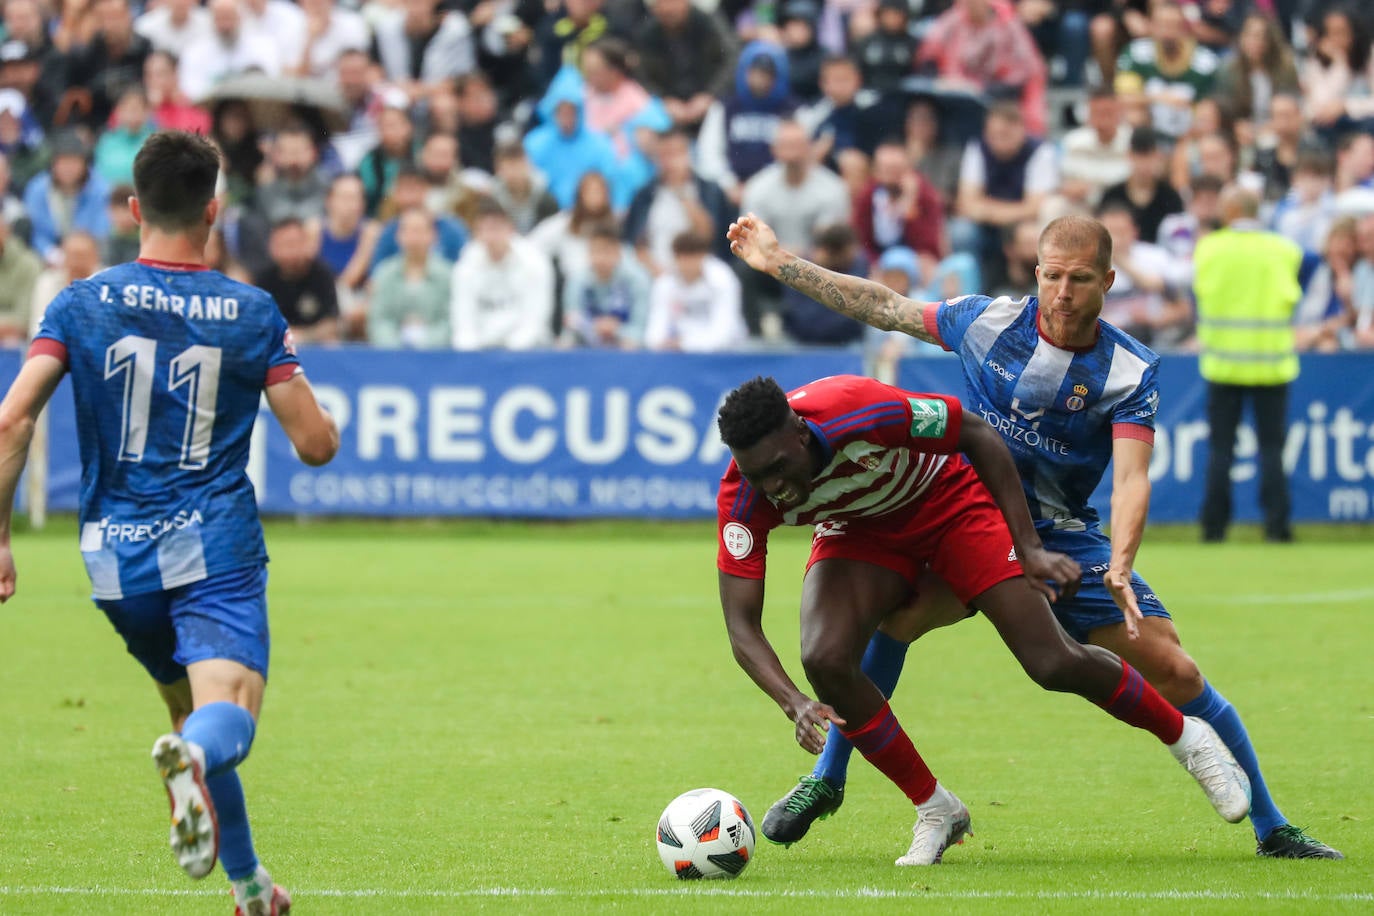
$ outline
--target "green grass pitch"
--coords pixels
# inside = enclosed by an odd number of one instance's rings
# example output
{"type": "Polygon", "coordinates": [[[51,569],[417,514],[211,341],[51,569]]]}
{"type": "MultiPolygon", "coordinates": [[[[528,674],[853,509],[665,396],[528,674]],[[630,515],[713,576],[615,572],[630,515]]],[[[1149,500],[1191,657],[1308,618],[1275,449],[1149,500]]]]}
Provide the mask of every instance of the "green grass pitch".
{"type": "MultiPolygon", "coordinates": [[[[896,790],[859,760],[843,810],[790,850],[760,842],[754,862],[737,882],[680,884],[663,870],[651,841],[658,812],[678,792],[709,784],[736,793],[757,818],[810,764],[785,719],[734,664],[719,616],[711,525],[272,524],[269,528],[274,667],[256,747],[242,770],[262,860],[296,895],[296,913],[626,912],[630,913],[965,912],[1374,912],[1374,630],[1370,540],[1208,546],[1151,534],[1139,565],[1173,611],[1186,644],[1211,679],[1242,710],[1280,804],[1291,819],[1347,853],[1345,863],[1257,861],[1248,825],[1225,825],[1162,746],[1075,699],[1035,690],[981,618],[931,635],[913,649],[893,706],[938,775],[970,805],[976,835],[935,869],[896,869],[891,861],[905,850],[914,814],[896,790]]],[[[228,914],[233,908],[221,875],[193,884],[176,868],[166,847],[165,799],[146,753],[166,721],[155,691],[89,600],[71,523],[46,533],[15,536],[21,592],[0,613],[0,914],[109,913],[228,914]]],[[[796,606],[806,533],[790,530],[775,538],[766,629],[798,681],[796,606]]]]}

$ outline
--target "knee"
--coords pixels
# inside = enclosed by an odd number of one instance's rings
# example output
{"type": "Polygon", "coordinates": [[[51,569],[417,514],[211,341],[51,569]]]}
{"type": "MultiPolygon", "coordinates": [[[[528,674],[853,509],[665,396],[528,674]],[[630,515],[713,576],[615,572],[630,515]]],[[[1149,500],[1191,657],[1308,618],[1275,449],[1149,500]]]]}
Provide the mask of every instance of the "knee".
{"type": "Polygon", "coordinates": [[[859,674],[859,661],[854,654],[833,643],[803,646],[801,658],[802,665],[808,679],[819,699],[828,702],[859,674]]]}
{"type": "Polygon", "coordinates": [[[1022,660],[1023,668],[1031,679],[1044,690],[1056,692],[1079,692],[1082,684],[1083,665],[1087,662],[1087,656],[1080,646],[1066,641],[1052,651],[1038,653],[1034,658],[1022,660]]]}
{"type": "Polygon", "coordinates": [[[1199,696],[1204,688],[1204,679],[1195,661],[1184,652],[1180,650],[1169,658],[1150,679],[1152,684],[1166,700],[1176,707],[1185,705],[1199,696]]]}

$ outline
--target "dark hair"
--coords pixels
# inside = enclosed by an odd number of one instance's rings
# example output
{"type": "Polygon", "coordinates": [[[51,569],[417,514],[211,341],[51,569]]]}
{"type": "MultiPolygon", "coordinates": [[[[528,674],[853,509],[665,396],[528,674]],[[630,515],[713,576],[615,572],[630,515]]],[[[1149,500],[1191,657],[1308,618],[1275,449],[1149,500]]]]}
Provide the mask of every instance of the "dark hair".
{"type": "Polygon", "coordinates": [[[842,252],[857,244],[857,236],[855,231],[849,223],[834,223],[822,227],[816,230],[813,240],[815,248],[821,251],[836,253],[842,252]]]}
{"type": "Polygon", "coordinates": [[[1350,9],[1340,6],[1333,6],[1323,11],[1317,22],[1318,39],[1314,44],[1315,56],[1323,67],[1330,66],[1333,61],[1321,50],[1326,34],[1326,19],[1333,15],[1343,16],[1351,29],[1352,43],[1347,63],[1352,73],[1361,74],[1368,65],[1371,48],[1371,41],[1362,19],[1350,9]]]}
{"type": "Polygon", "coordinates": [[[622,241],[622,235],[615,223],[609,220],[600,220],[591,225],[586,234],[589,241],[609,241],[620,245],[622,241]]]}
{"type": "Polygon", "coordinates": [[[1091,88],[1088,94],[1089,101],[1101,99],[1115,99],[1118,97],[1113,85],[1103,84],[1096,85],[1091,88]]]}
{"type": "Polygon", "coordinates": [[[711,249],[710,240],[703,235],[693,231],[684,231],[673,238],[671,246],[672,254],[676,256],[685,255],[701,255],[709,253],[711,249]]]}
{"type": "Polygon", "coordinates": [[[857,71],[861,71],[858,62],[849,56],[842,54],[830,54],[823,59],[821,66],[821,70],[834,66],[841,65],[849,67],[857,71]]]}
{"type": "Polygon", "coordinates": [[[673,138],[680,139],[690,147],[693,142],[693,137],[687,130],[679,126],[672,126],[658,134],[658,139],[660,142],[664,140],[673,138]]]}
{"type": "Polygon", "coordinates": [[[610,182],[602,172],[592,169],[583,174],[577,183],[574,202],[571,211],[569,229],[574,234],[581,234],[586,223],[613,217],[610,182]],[[589,182],[600,182],[604,189],[606,200],[604,207],[601,211],[592,211],[584,204],[583,195],[584,189],[589,182]]]}
{"type": "Polygon", "coordinates": [[[517,140],[501,141],[495,145],[493,152],[494,160],[498,162],[524,159],[528,157],[523,145],[517,140]]]}
{"type": "Polygon", "coordinates": [[[127,206],[128,198],[135,195],[136,192],[132,186],[126,183],[121,183],[116,185],[111,189],[108,201],[109,205],[122,207],[127,206]]]}
{"type": "Polygon", "coordinates": [[[600,54],[611,69],[615,70],[624,76],[632,76],[634,68],[633,63],[634,54],[629,44],[616,36],[610,35],[596,39],[583,50],[594,50],[600,54]]]}
{"type": "Polygon", "coordinates": [[[1310,148],[1300,149],[1293,170],[1294,174],[1302,172],[1312,173],[1328,178],[1333,176],[1335,171],[1334,159],[1330,152],[1322,148],[1310,148]]]}
{"type": "Polygon", "coordinates": [[[1190,191],[1193,196],[1208,193],[1219,194],[1225,186],[1225,182],[1221,177],[1209,174],[1199,174],[1190,180],[1190,191]]]}
{"type": "Polygon", "coordinates": [[[474,221],[479,221],[485,218],[493,217],[512,222],[511,216],[498,200],[488,195],[482,195],[477,199],[474,209],[474,221]]]}
{"type": "Polygon", "coordinates": [[[793,415],[786,394],[774,378],[760,376],[742,384],[727,395],[719,411],[718,428],[722,441],[731,449],[748,449],[764,438],[784,426],[793,415]]]}
{"type": "Polygon", "coordinates": [[[304,230],[305,226],[305,222],[300,218],[295,216],[286,216],[272,223],[270,230],[273,235],[282,230],[297,228],[304,230]]]}
{"type": "Polygon", "coordinates": [[[208,138],[185,131],[162,130],[154,133],[144,142],[134,160],[133,171],[135,194],[138,199],[143,222],[160,229],[172,231],[189,229],[202,222],[206,206],[213,197],[221,165],[220,151],[208,138]]]}

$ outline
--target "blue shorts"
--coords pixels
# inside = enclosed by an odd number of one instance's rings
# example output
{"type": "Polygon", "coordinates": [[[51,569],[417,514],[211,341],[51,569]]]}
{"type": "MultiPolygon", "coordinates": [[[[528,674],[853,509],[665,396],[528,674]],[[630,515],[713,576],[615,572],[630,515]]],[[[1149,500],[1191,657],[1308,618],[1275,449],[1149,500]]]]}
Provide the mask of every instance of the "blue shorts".
{"type": "Polygon", "coordinates": [[[266,602],[267,567],[252,566],[226,572],[180,587],[113,600],[95,601],[123,638],[130,652],[158,683],[171,684],[186,677],[187,664],[214,659],[226,659],[240,663],[266,678],[270,644],[266,602]]]}
{"type": "MultiPolygon", "coordinates": [[[[1089,633],[1095,629],[1123,622],[1124,617],[1104,584],[1103,577],[1110,565],[1111,545],[1109,538],[1098,527],[1085,531],[1054,531],[1041,534],[1046,549],[1067,554],[1081,565],[1083,573],[1077,593],[1071,599],[1061,599],[1052,605],[1054,614],[1068,634],[1077,641],[1086,642],[1089,633]]],[[[1131,583],[1142,615],[1166,618],[1170,616],[1152,589],[1134,570],[1131,583]]]]}

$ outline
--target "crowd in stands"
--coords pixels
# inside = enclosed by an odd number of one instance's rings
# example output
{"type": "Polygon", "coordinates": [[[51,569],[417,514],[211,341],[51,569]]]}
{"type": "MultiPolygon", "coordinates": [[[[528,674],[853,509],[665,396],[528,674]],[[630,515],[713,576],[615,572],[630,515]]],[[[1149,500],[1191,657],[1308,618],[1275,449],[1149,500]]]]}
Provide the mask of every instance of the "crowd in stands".
{"type": "Polygon", "coordinates": [[[1049,219],[1068,213],[1095,213],[1112,234],[1117,278],[1103,316],[1160,350],[1192,346],[1191,256],[1198,239],[1219,226],[1218,196],[1236,182],[1262,197],[1261,222],[1306,250],[1297,322],[1304,350],[1374,349],[1374,3],[1359,0],[593,0],[147,0],[4,0],[0,44],[0,343],[20,344],[63,284],[138,254],[138,229],[128,208],[134,153],[155,128],[207,132],[224,151],[221,216],[209,249],[216,268],[272,292],[300,342],[353,341],[394,348],[523,349],[557,346],[706,351],[752,346],[859,345],[885,358],[936,351],[909,339],[877,335],[735,262],[724,231],[740,211],[759,214],[787,246],[835,270],[868,276],[903,293],[932,300],[977,292],[1018,296],[1035,293],[1036,236],[1049,219]],[[306,104],[273,102],[287,88],[306,104]]]}

